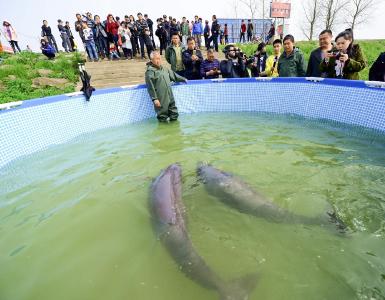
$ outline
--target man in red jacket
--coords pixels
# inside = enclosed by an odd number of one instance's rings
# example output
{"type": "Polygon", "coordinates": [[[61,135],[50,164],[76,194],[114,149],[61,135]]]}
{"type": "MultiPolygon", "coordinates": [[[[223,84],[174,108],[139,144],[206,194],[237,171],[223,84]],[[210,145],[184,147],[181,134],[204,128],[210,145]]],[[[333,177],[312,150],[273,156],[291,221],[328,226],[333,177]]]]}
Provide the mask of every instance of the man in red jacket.
{"type": "Polygon", "coordinates": [[[243,37],[243,42],[244,44],[246,40],[245,39],[245,35],[247,28],[245,23],[243,19],[241,22],[240,37],[240,44],[242,40],[243,37]]]}

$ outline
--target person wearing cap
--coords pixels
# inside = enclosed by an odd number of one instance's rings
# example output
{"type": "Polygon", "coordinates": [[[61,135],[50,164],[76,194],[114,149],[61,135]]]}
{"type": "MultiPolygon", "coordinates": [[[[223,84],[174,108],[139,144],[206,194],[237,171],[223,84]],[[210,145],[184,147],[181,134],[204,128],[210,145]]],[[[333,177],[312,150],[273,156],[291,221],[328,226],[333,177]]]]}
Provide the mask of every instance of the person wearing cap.
{"type": "Polygon", "coordinates": [[[42,30],[41,36],[46,38],[50,45],[54,47],[55,51],[58,52],[58,48],[56,42],[56,41],[52,33],[50,26],[48,26],[48,24],[47,20],[43,20],[43,24],[41,28],[42,30]]]}
{"type": "Polygon", "coordinates": [[[266,51],[266,44],[262,42],[258,46],[257,50],[251,60],[250,68],[252,77],[262,77],[266,76],[265,74],[266,62],[268,58],[266,51]]]}
{"type": "Polygon", "coordinates": [[[223,78],[238,78],[245,77],[246,71],[246,65],[245,63],[243,54],[240,49],[236,47],[233,45],[227,45],[224,49],[223,51],[225,54],[226,59],[221,61],[220,66],[220,70],[223,78]]]}
{"type": "Polygon", "coordinates": [[[58,29],[62,39],[62,45],[65,50],[65,52],[72,52],[72,48],[69,37],[67,31],[68,30],[64,27],[63,22],[60,18],[58,21],[58,29]]]}
{"type": "Polygon", "coordinates": [[[149,95],[153,103],[157,118],[159,122],[176,121],[179,116],[171,86],[171,82],[187,82],[187,79],[179,75],[173,71],[163,67],[161,56],[158,51],[153,51],[150,56],[151,61],[147,63],[147,67],[145,75],[145,79],[149,95]]]}

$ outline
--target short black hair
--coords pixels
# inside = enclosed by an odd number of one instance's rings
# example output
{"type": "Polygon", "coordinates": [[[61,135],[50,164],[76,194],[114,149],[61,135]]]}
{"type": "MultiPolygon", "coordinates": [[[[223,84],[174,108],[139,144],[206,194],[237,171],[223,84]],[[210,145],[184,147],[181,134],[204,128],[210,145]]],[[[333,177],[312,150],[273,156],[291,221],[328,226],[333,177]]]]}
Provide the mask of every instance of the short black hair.
{"type": "Polygon", "coordinates": [[[281,39],[276,39],[275,41],[274,39],[273,46],[276,44],[278,44],[282,45],[282,43],[281,39]]]}
{"type": "Polygon", "coordinates": [[[43,20],[43,24],[45,22],[47,22],[47,20],[43,20]]]}
{"type": "Polygon", "coordinates": [[[194,41],[195,43],[195,39],[192,37],[188,37],[187,39],[187,43],[191,41],[194,41]]]}
{"type": "Polygon", "coordinates": [[[144,14],[144,17],[148,17],[148,14],[144,14]]]}
{"type": "Polygon", "coordinates": [[[328,34],[331,36],[333,35],[332,31],[330,29],[326,29],[322,31],[321,32],[319,35],[320,36],[327,33],[328,34]]]}
{"type": "Polygon", "coordinates": [[[293,44],[295,41],[294,36],[289,34],[285,36],[283,40],[283,43],[288,40],[290,40],[293,44]]]}
{"type": "Polygon", "coordinates": [[[213,15],[212,18],[217,19],[216,15],[213,15]]]}
{"type": "Polygon", "coordinates": [[[179,38],[179,33],[175,32],[171,35],[171,37],[176,36],[178,36],[179,38]]]}

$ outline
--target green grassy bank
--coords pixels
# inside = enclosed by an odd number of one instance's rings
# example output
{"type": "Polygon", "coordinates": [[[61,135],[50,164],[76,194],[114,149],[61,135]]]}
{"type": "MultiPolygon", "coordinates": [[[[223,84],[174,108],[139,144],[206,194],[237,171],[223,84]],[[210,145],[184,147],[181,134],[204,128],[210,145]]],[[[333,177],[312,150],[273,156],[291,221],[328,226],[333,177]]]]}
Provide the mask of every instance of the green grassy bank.
{"type": "Polygon", "coordinates": [[[58,54],[54,60],[49,60],[41,54],[27,52],[23,52],[17,55],[13,55],[2,53],[0,55],[0,103],[37,98],[42,97],[56,95],[75,91],[75,87],[78,81],[77,63],[82,59],[80,54],[76,53],[67,54],[63,53],[58,54]],[[36,80],[40,77],[62,79],[63,84],[56,86],[41,85],[36,85],[36,80]]]}

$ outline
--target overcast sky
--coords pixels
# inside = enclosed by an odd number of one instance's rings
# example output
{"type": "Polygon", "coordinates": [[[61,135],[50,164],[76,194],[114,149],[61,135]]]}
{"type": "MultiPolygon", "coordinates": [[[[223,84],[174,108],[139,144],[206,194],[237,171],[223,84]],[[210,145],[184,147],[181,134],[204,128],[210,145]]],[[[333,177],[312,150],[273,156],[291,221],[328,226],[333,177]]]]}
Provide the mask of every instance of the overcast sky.
{"type": "MultiPolygon", "coordinates": [[[[61,41],[57,28],[57,19],[61,19],[65,21],[69,20],[74,33],[73,25],[76,12],[84,13],[88,11],[92,13],[101,15],[103,19],[110,13],[122,17],[126,14],[132,14],[136,15],[137,12],[148,13],[150,17],[155,21],[157,17],[164,14],[171,15],[178,19],[185,15],[189,20],[196,14],[200,15],[203,19],[210,19],[212,14],[216,14],[218,18],[236,18],[233,4],[237,0],[195,0],[190,2],[162,1],[157,0],[137,1],[117,0],[111,1],[93,0],[95,1],[67,0],[63,1],[45,0],[32,0],[28,1],[24,0],[0,0],[0,21],[8,20],[18,32],[20,44],[24,49],[28,43],[35,50],[39,48],[38,40],[40,33],[43,19],[47,19],[51,27],[60,48],[61,41]]],[[[355,33],[356,39],[385,39],[385,0],[377,0],[378,3],[368,23],[358,27],[355,33]]],[[[306,0],[292,0],[292,13],[291,17],[288,21],[290,24],[290,32],[299,40],[306,39],[301,31],[301,25],[303,14],[303,6],[306,0]]],[[[247,18],[251,16],[246,9],[242,9],[242,4],[238,1],[239,12],[237,16],[247,18]]],[[[342,17],[341,22],[333,31],[338,32],[346,28],[342,17]]],[[[79,44],[78,34],[75,35],[79,44]]],[[[265,0],[268,4],[271,0],[265,0]]],[[[4,43],[4,36],[1,41],[4,43]]]]}

